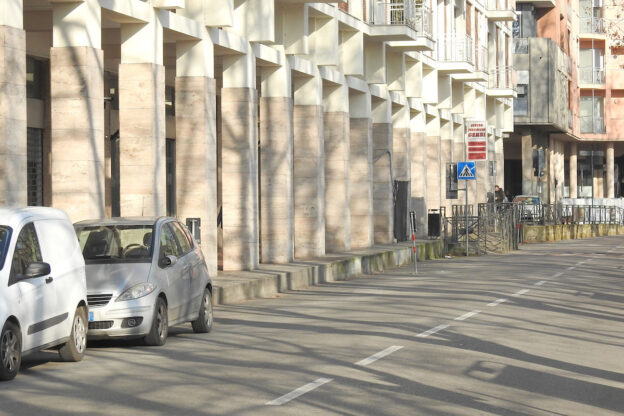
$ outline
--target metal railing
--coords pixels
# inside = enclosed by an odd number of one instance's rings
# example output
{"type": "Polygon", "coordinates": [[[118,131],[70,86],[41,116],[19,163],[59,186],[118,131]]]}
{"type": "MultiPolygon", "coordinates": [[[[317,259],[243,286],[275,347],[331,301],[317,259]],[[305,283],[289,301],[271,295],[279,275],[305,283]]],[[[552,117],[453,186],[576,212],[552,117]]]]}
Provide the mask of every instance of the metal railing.
{"type": "Polygon", "coordinates": [[[482,45],[478,45],[476,49],[475,60],[475,70],[483,72],[488,72],[488,48],[482,45]]]}
{"type": "Polygon", "coordinates": [[[513,67],[499,67],[489,71],[489,82],[488,87],[491,89],[515,89],[515,72],[513,67]]]}
{"type": "Polygon", "coordinates": [[[427,6],[417,3],[412,0],[406,0],[401,2],[379,2],[375,4],[373,13],[369,22],[370,24],[379,25],[405,25],[418,32],[431,37],[433,25],[433,13],[427,6]]]}
{"type": "Polygon", "coordinates": [[[585,84],[598,84],[602,85],[605,84],[605,73],[604,69],[600,68],[590,67],[579,67],[579,77],[580,83],[585,84]]]}
{"type": "Polygon", "coordinates": [[[516,54],[528,54],[529,45],[528,38],[513,38],[513,53],[516,54]]]}
{"type": "Polygon", "coordinates": [[[581,133],[589,133],[606,134],[606,128],[604,120],[604,117],[588,116],[580,116],[580,125],[581,133]]]}
{"type": "Polygon", "coordinates": [[[443,34],[438,38],[437,47],[438,61],[455,62],[467,62],[473,65],[474,61],[474,56],[473,41],[471,37],[467,35],[453,34],[443,34]]]}
{"type": "Polygon", "coordinates": [[[582,33],[601,34],[605,34],[604,25],[604,19],[599,17],[579,17],[579,32],[582,33]]]}

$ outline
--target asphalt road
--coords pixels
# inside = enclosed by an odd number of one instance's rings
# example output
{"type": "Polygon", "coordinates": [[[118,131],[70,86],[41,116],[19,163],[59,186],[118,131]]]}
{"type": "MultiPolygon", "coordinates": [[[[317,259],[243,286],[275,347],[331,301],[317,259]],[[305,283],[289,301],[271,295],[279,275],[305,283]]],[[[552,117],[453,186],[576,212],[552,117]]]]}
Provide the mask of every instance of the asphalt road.
{"type": "Polygon", "coordinates": [[[203,335],[193,334],[189,324],[172,328],[165,347],[145,347],[135,342],[91,343],[86,359],[80,363],[59,363],[56,353],[44,352],[25,358],[22,371],[14,381],[0,384],[0,414],[19,415],[181,415],[185,414],[256,415],[624,415],[624,236],[524,246],[513,254],[421,262],[416,277],[410,267],[348,281],[327,284],[266,299],[217,308],[214,332],[203,335]]]}

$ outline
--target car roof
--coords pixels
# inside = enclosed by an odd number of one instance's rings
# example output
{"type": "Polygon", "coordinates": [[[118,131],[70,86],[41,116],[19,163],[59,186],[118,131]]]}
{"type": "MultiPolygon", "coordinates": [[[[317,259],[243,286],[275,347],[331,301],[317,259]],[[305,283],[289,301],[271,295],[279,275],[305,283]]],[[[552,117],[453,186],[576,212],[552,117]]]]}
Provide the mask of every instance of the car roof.
{"type": "Polygon", "coordinates": [[[75,226],[96,226],[121,225],[154,225],[160,220],[174,220],[174,218],[168,217],[114,217],[112,218],[90,219],[74,223],[75,226]]]}
{"type": "Polygon", "coordinates": [[[65,220],[69,221],[68,215],[63,211],[59,209],[50,207],[29,206],[27,207],[0,207],[0,224],[15,227],[25,220],[47,220],[52,219],[65,220]]]}

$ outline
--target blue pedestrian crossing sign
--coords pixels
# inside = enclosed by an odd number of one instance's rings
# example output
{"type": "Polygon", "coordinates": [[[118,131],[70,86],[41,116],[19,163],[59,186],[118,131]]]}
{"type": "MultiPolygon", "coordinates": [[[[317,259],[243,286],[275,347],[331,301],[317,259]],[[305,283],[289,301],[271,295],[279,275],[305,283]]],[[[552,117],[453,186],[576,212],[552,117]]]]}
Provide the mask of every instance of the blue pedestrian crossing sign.
{"type": "Polygon", "coordinates": [[[457,162],[457,180],[476,180],[476,167],[475,162],[457,162]]]}

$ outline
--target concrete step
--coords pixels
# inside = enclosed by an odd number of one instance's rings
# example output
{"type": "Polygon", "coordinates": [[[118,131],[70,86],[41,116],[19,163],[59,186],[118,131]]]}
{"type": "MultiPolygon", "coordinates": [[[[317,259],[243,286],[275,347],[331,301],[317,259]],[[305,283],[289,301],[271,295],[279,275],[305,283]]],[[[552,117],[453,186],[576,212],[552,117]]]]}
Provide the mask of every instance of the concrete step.
{"type": "MultiPolygon", "coordinates": [[[[413,263],[411,243],[400,243],[389,245],[377,245],[371,248],[350,251],[343,253],[334,253],[315,259],[309,259],[286,264],[262,264],[254,271],[232,271],[224,272],[220,271],[217,277],[213,279],[213,303],[218,304],[232,304],[256,298],[269,297],[285,291],[301,289],[320,283],[343,280],[360,275],[381,272],[385,270],[413,263]]],[[[419,261],[430,259],[441,258],[444,254],[444,244],[442,239],[417,241],[419,261]]]]}

